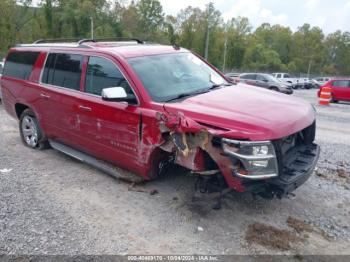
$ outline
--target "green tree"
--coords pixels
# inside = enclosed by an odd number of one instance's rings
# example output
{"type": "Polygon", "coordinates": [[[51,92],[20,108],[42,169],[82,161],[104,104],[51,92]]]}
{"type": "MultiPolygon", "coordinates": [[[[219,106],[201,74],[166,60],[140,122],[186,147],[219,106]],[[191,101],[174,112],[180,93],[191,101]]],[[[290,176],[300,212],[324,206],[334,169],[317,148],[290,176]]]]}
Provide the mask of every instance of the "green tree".
{"type": "Polygon", "coordinates": [[[322,69],[322,72],[328,74],[333,74],[344,75],[349,74],[350,70],[350,33],[346,32],[342,33],[341,31],[337,31],[329,35],[328,35],[325,41],[325,47],[327,51],[326,62],[322,69]]]}
{"type": "Polygon", "coordinates": [[[158,0],[140,0],[136,5],[136,10],[138,17],[138,24],[139,28],[142,28],[142,32],[140,29],[140,32],[144,38],[149,39],[153,37],[157,36],[158,31],[163,28],[164,16],[162,6],[158,0]]]}
{"type": "Polygon", "coordinates": [[[251,33],[252,26],[250,24],[248,18],[242,17],[236,17],[238,18],[233,18],[225,24],[225,38],[227,46],[226,63],[226,68],[234,68],[238,69],[242,67],[243,63],[244,56],[246,49],[247,36],[251,33]]]}
{"type": "Polygon", "coordinates": [[[293,53],[293,59],[299,72],[307,73],[310,65],[311,73],[320,72],[325,62],[326,52],[324,44],[324,35],[322,31],[319,27],[312,27],[308,24],[304,24],[303,26],[299,27],[298,31],[294,33],[293,40],[294,38],[293,53]]]}

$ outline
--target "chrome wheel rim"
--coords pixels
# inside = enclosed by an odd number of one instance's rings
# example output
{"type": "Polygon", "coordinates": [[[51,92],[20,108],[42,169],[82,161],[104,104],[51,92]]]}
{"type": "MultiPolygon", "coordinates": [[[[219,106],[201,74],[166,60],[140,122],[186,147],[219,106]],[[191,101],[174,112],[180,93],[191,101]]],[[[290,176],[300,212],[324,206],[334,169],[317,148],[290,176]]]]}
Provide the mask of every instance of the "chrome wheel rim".
{"type": "Polygon", "coordinates": [[[38,132],[37,127],[35,123],[33,118],[30,116],[25,116],[22,120],[21,127],[24,140],[28,146],[32,147],[36,147],[38,142],[38,132]]]}

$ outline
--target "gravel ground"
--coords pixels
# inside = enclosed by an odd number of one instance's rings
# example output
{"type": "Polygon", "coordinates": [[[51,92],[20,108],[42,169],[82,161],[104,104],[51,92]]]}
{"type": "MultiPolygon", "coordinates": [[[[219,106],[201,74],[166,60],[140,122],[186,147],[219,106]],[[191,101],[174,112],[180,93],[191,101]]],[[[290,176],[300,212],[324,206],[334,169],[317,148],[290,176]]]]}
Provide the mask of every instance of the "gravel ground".
{"type": "Polygon", "coordinates": [[[130,191],[128,183],[117,180],[103,173],[53,150],[38,151],[30,150],[21,144],[17,128],[17,122],[9,117],[0,106],[0,176],[0,254],[64,254],[68,255],[87,254],[91,255],[104,254],[272,254],[350,254],[350,162],[350,104],[333,104],[329,107],[321,107],[317,105],[316,90],[297,90],[294,95],[306,99],[315,104],[318,116],[317,141],[321,146],[322,152],[317,171],[302,187],[295,191],[296,195],[293,199],[271,200],[255,199],[249,194],[231,194],[225,198],[222,209],[218,211],[212,210],[212,202],[205,197],[194,194],[193,188],[194,178],[186,174],[181,170],[174,170],[168,175],[157,180],[138,187],[146,192],[155,189],[160,193],[154,195],[143,192],[130,191]],[[268,245],[263,241],[255,241],[254,236],[284,237],[277,232],[286,233],[293,242],[285,244],[283,250],[278,246],[268,245]],[[296,229],[286,222],[291,217],[308,225],[303,229],[296,229]],[[246,234],[249,227],[249,242],[246,234]],[[255,231],[266,230],[263,234],[255,231]]]}

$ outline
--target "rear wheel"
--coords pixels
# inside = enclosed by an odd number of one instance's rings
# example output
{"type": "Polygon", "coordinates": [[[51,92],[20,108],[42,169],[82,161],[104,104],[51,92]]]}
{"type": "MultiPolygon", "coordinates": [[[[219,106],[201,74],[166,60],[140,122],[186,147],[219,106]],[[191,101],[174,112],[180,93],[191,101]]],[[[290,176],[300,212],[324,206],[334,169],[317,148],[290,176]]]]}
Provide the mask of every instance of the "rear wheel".
{"type": "Polygon", "coordinates": [[[37,119],[35,116],[34,112],[30,109],[25,109],[21,115],[19,123],[19,129],[21,138],[23,143],[28,147],[35,149],[35,148],[42,149],[46,148],[48,147],[48,143],[41,129],[37,119]]]}
{"type": "Polygon", "coordinates": [[[338,103],[338,100],[334,99],[333,93],[331,96],[331,101],[329,102],[334,103],[338,103]]]}

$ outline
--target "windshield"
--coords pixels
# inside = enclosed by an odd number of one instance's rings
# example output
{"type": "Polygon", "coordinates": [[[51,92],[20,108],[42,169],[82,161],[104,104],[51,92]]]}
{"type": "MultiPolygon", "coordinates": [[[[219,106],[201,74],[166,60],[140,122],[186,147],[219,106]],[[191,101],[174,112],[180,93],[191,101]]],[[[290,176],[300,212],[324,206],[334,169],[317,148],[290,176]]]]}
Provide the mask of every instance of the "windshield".
{"type": "Polygon", "coordinates": [[[224,78],[217,73],[209,66],[200,59],[191,53],[177,53],[175,54],[171,54],[148,56],[134,58],[130,58],[128,61],[140,79],[154,101],[159,102],[164,102],[176,99],[187,95],[196,94],[207,91],[215,86],[227,84],[224,78]]]}

